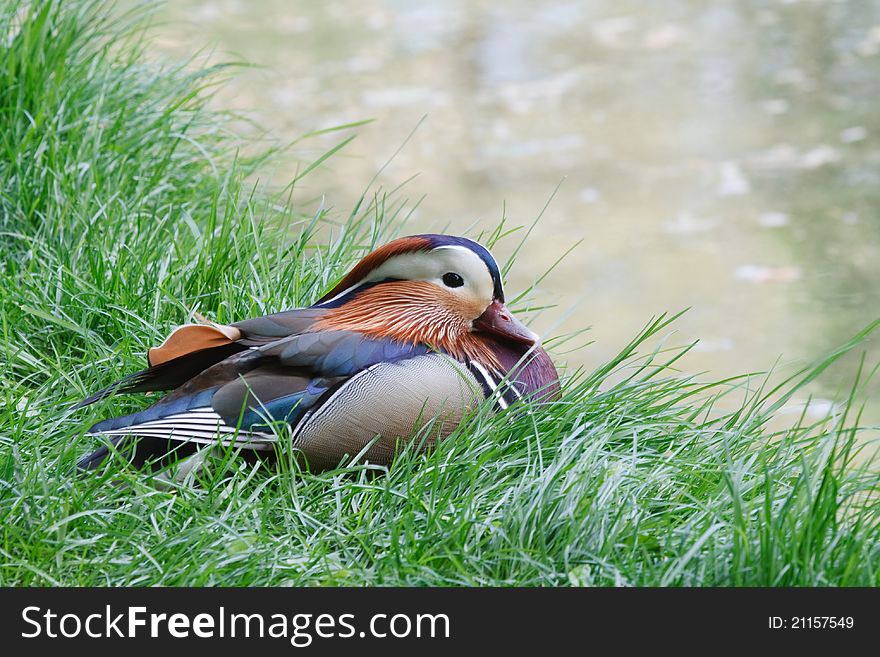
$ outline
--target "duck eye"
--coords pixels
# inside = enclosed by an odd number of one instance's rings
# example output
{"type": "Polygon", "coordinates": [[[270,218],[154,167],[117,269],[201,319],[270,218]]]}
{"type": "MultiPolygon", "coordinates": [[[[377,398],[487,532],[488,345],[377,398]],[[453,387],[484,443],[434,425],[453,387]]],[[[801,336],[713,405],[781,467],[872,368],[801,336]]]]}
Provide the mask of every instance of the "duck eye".
{"type": "Polygon", "coordinates": [[[444,274],[442,278],[444,284],[451,288],[455,288],[463,286],[464,282],[462,277],[458,273],[449,272],[444,274]]]}

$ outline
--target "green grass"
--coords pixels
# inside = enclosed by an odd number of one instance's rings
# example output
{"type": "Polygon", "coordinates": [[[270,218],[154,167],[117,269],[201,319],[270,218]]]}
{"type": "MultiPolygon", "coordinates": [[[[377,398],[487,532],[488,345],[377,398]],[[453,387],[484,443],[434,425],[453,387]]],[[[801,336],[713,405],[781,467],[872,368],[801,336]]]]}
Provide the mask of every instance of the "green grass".
{"type": "MultiPolygon", "coordinates": [[[[653,347],[673,318],[656,318],[614,359],[591,372],[567,372],[561,401],[515,414],[480,413],[428,456],[404,453],[387,473],[360,465],[316,475],[285,467],[277,471],[253,470],[230,458],[216,458],[193,481],[167,486],[120,466],[102,476],[71,478],[67,471],[95,443],[82,433],[94,420],[141,406],[144,399],[117,398],[71,414],[69,403],[143,365],[145,350],[196,310],[224,322],[311,302],[359,256],[394,232],[406,210],[381,196],[365,197],[348,217],[300,216],[279,198],[251,185],[264,159],[238,157],[226,116],[205,109],[205,100],[224,69],[160,68],[145,62],[137,13],[110,18],[104,2],[12,2],[0,4],[0,242],[2,306],[0,441],[0,585],[269,585],[274,584],[561,585],[880,585],[880,474],[857,412],[858,384],[829,417],[777,431],[775,414],[841,354],[858,346],[860,337],[775,388],[754,377],[708,383],[675,373],[672,365],[682,353],[653,347]]],[[[487,239],[503,238],[500,226],[487,239]]]]}

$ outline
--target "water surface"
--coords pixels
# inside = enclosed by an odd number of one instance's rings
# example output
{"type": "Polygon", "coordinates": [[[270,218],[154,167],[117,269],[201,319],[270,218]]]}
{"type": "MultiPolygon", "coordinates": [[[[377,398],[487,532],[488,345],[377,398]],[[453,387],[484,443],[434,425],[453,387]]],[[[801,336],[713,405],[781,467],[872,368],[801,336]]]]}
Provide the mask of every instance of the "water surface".
{"type": "MultiPolygon", "coordinates": [[[[211,60],[245,59],[263,68],[242,70],[215,98],[218,105],[242,110],[283,142],[311,130],[369,118],[376,121],[357,130],[358,138],[300,186],[294,199],[306,210],[323,202],[346,214],[374,174],[426,114],[426,120],[377,181],[389,190],[418,174],[401,193],[421,201],[410,231],[491,229],[505,212],[512,224],[528,224],[563,182],[506,284],[513,291],[531,282],[575,242],[583,242],[542,284],[542,297],[560,307],[537,316],[534,326],[545,331],[570,307],[576,308],[556,333],[590,325],[594,345],[566,356],[571,363],[592,366],[616,352],[654,314],[689,307],[670,343],[701,342],[681,367],[723,376],[767,368],[780,358],[783,369],[803,364],[840,344],[880,314],[880,3],[851,1],[632,2],[627,0],[554,2],[446,0],[366,0],[337,3],[219,0],[212,2],[187,0],[171,3],[160,15],[157,52],[183,56],[208,46],[211,60]]],[[[276,182],[286,182],[308,160],[338,141],[338,135],[308,141],[272,172],[276,182]]],[[[829,397],[855,372],[855,356],[821,380],[817,393],[829,397]]],[[[502,258],[515,246],[511,239],[495,249],[502,258]]],[[[876,340],[866,345],[880,358],[876,340]]]]}

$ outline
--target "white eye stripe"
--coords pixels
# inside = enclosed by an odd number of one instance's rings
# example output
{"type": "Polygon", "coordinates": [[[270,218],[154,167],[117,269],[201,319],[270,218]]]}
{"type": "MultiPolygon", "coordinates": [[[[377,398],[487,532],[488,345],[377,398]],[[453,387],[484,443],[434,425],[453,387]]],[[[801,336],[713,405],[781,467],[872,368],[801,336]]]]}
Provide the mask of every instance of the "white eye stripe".
{"type": "MultiPolygon", "coordinates": [[[[467,254],[471,257],[475,258],[480,261],[491,279],[492,274],[487,264],[475,253],[471,249],[458,245],[446,245],[432,249],[431,252],[434,252],[446,250],[456,250],[467,254]]],[[[492,259],[496,261],[494,255],[486,249],[492,259]]],[[[478,243],[471,240],[467,240],[476,245],[480,246],[478,243]]],[[[461,239],[467,239],[466,237],[461,239]]]]}
{"type": "Polygon", "coordinates": [[[488,266],[478,254],[466,247],[455,245],[446,245],[431,250],[400,254],[391,257],[373,270],[360,281],[318,305],[323,306],[331,305],[365,285],[389,279],[432,282],[476,302],[484,308],[493,301],[495,284],[488,266]],[[443,283],[443,276],[450,272],[458,274],[465,281],[462,286],[451,288],[443,283]]]}
{"type": "MultiPolygon", "coordinates": [[[[484,249],[497,264],[497,260],[494,255],[489,249],[477,242],[468,238],[463,237],[459,239],[461,239],[471,243],[477,247],[484,249]]],[[[431,249],[434,251],[445,249],[458,249],[473,253],[472,250],[467,248],[460,245],[445,245],[431,249]]]]}

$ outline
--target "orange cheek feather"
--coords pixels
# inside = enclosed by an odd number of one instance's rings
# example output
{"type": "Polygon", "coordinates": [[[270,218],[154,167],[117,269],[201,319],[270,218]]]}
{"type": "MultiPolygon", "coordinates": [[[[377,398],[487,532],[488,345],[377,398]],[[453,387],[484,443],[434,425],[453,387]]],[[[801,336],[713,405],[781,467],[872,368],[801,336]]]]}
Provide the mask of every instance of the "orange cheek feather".
{"type": "Polygon", "coordinates": [[[315,330],[353,330],[375,338],[391,338],[402,342],[427,344],[444,351],[461,360],[471,359],[498,368],[500,364],[490,349],[470,329],[470,318],[479,316],[483,309],[455,294],[427,281],[392,281],[364,290],[342,306],[331,310],[316,324],[315,330]]]}

